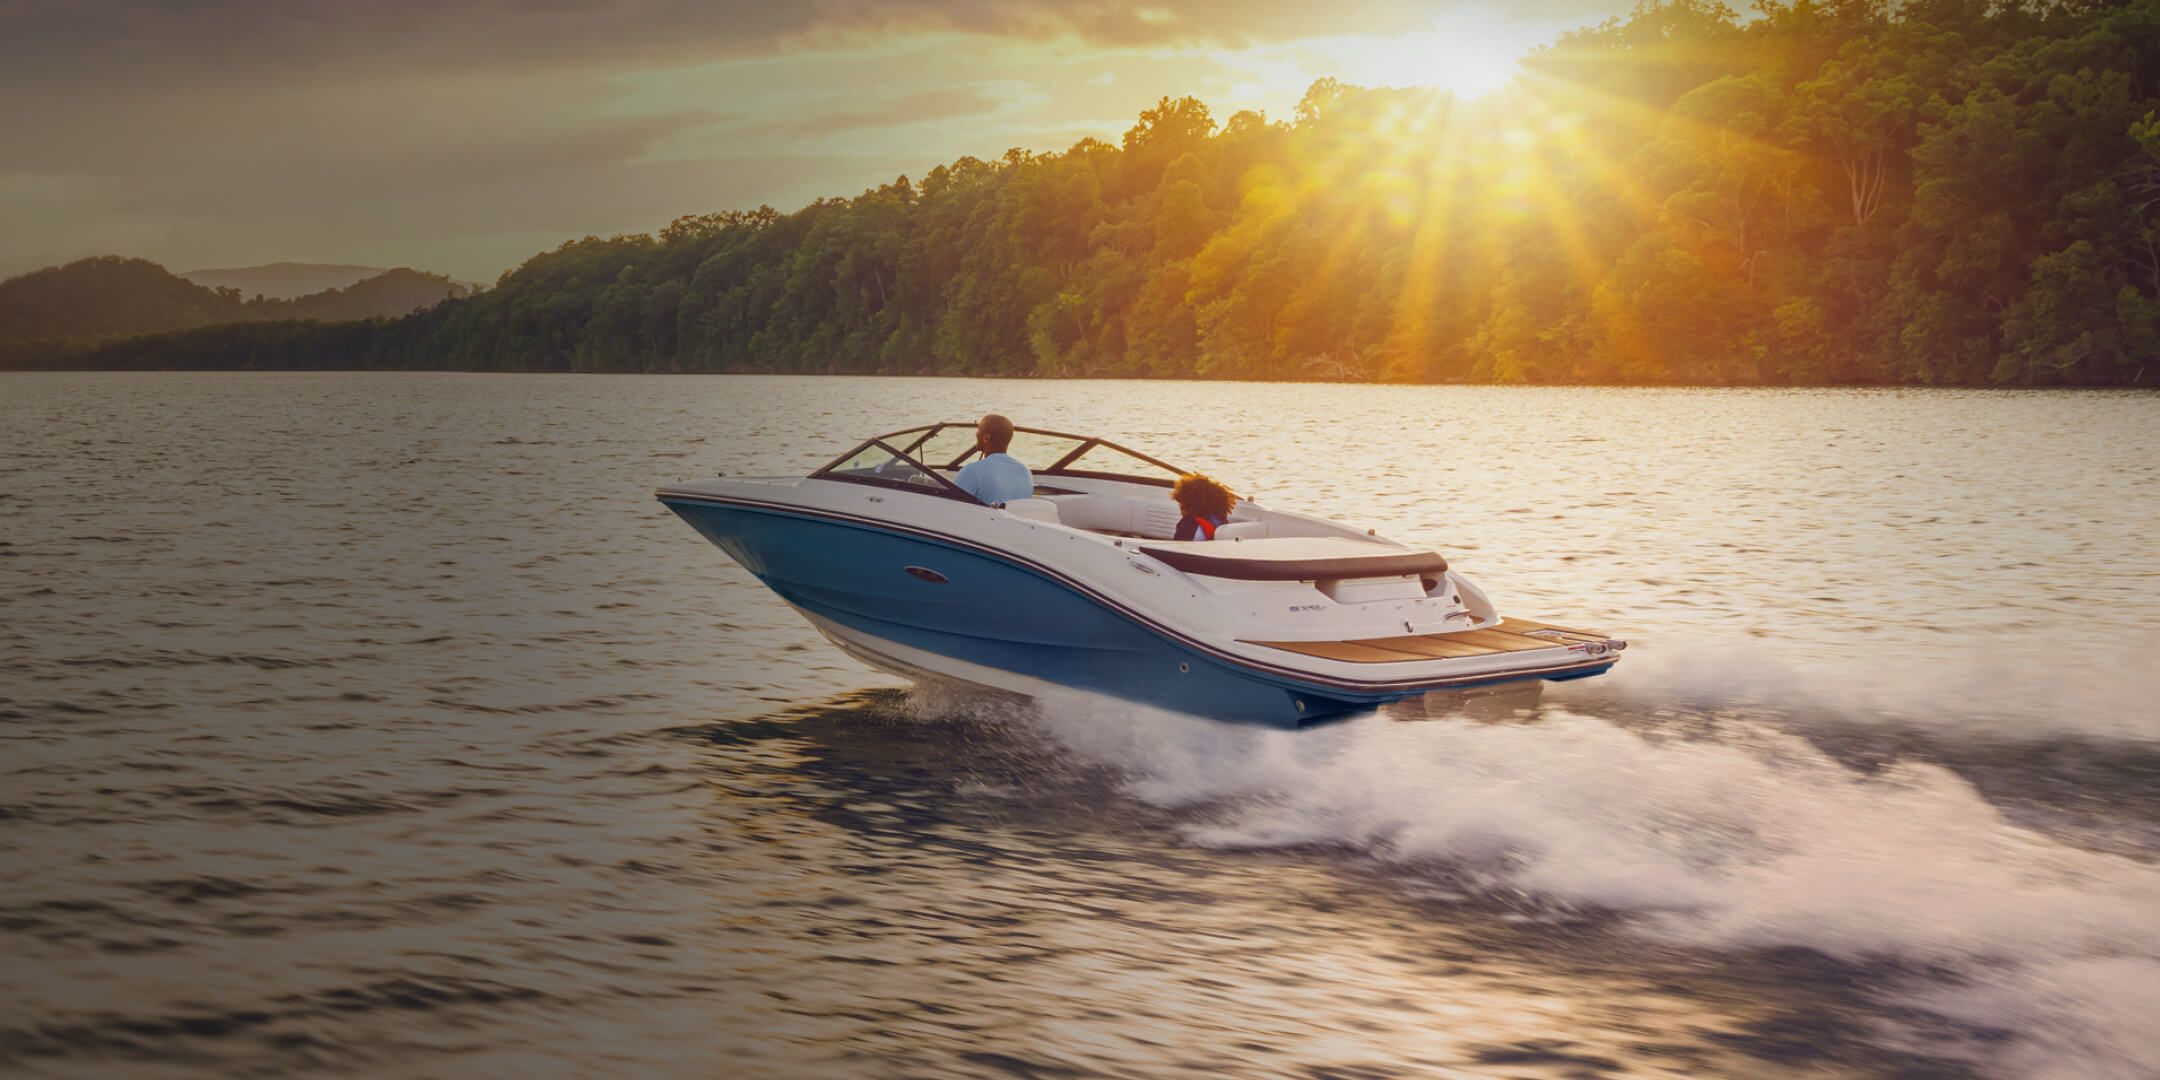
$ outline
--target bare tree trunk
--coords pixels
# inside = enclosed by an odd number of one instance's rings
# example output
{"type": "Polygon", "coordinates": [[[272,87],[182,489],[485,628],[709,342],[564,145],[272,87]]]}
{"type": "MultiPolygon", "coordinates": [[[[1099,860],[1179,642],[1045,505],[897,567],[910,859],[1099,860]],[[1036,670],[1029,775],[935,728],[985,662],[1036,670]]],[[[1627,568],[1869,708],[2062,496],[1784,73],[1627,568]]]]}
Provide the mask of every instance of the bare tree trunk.
{"type": "Polygon", "coordinates": [[[1841,157],[1841,164],[1848,179],[1849,192],[1856,225],[1864,227],[1879,208],[1887,176],[1886,156],[1878,151],[1855,151],[1841,157]]]}

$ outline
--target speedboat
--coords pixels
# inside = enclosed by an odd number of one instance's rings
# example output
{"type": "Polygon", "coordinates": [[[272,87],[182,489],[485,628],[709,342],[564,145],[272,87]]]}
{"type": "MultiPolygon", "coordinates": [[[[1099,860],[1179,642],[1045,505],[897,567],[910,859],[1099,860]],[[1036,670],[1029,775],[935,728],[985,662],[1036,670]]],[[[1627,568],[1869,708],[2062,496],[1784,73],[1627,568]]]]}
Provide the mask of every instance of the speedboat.
{"type": "Polygon", "coordinates": [[[661,487],[656,497],[784,600],[841,649],[866,663],[916,679],[957,680],[1032,696],[1068,686],[1221,720],[1289,727],[1433,691],[1521,680],[1567,680],[1599,674],[1613,667],[1626,643],[1598,634],[1500,614],[1485,592],[1432,551],[1418,550],[1361,529],[1243,499],[1211,540],[1172,540],[1181,515],[1170,490],[1184,470],[1104,439],[1020,428],[1008,451],[1034,472],[1034,496],[989,506],[955,486],[956,472],[978,453],[973,423],[937,423],[877,436],[805,477],[721,477],[661,487]]]}

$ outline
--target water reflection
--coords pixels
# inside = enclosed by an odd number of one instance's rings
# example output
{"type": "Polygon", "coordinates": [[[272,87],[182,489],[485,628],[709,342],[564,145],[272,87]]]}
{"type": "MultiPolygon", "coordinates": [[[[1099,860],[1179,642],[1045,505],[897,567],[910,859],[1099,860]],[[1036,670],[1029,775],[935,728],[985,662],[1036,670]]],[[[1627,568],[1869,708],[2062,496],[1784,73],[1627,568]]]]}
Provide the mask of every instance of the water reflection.
{"type": "Polygon", "coordinates": [[[1122,796],[1120,775],[1047,747],[1026,716],[953,714],[949,697],[927,706],[888,690],[789,713],[785,725],[680,730],[677,735],[711,742],[718,772],[743,778],[772,766],[775,785],[813,779],[816,795],[791,786],[786,818],[805,812],[832,832],[778,827],[731,796],[725,806],[753,847],[735,869],[758,880],[783,865],[789,882],[757,907],[755,939],[771,979],[757,1051],[773,1070],[874,1060],[893,1073],[983,1074],[1419,1075],[1505,1071],[1518,1076],[1656,1075],[1686,1070],[1720,1075],[1962,1075],[1960,1067],[1892,1052],[1854,1032],[1871,973],[1798,950],[1729,955],[1672,947],[1647,949],[1599,911],[1554,909],[1527,896],[1471,895],[1440,875],[1399,874],[1337,844],[1227,852],[1177,842],[1180,827],[1217,811],[1208,805],[1168,811],[1122,796]]]}
{"type": "Polygon", "coordinates": [[[0,395],[0,949],[0,1069],[93,1076],[800,1075],[2150,1076],[2160,1065],[2160,725],[2158,570],[2137,557],[2160,527],[2160,398],[2144,395],[1409,388],[887,380],[218,374],[7,376],[0,395]],[[1284,505],[1442,549],[1511,611],[1606,628],[1637,643],[1615,674],[1525,696],[1431,697],[1299,734],[1227,729],[1099,701],[1038,704],[902,694],[843,655],[649,498],[652,487],[695,474],[805,473],[869,432],[989,411],[1111,436],[1284,505]]]}

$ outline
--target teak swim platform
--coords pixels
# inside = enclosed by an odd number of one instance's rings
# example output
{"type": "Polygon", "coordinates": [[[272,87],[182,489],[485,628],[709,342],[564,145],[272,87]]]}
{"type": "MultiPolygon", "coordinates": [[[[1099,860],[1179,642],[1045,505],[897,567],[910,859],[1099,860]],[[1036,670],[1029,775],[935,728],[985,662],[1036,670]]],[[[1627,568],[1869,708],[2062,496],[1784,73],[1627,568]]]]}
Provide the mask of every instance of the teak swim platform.
{"type": "Polygon", "coordinates": [[[1442,659],[1552,649],[1606,642],[1609,638],[1599,633],[1570,629],[1507,616],[1499,626],[1465,631],[1327,641],[1271,641],[1240,639],[1248,643],[1321,658],[1357,663],[1384,663],[1442,659]]]}

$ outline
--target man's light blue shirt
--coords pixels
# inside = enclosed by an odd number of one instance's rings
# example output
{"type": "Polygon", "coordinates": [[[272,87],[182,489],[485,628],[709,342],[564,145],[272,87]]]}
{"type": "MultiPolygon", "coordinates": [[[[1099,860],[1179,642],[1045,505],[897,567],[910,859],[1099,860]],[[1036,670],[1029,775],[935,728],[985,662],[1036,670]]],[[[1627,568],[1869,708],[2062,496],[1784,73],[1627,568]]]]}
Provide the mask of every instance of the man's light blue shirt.
{"type": "Polygon", "coordinates": [[[987,505],[1032,497],[1034,485],[1031,472],[1026,465],[1005,453],[995,453],[964,466],[955,477],[955,484],[987,505]]]}

